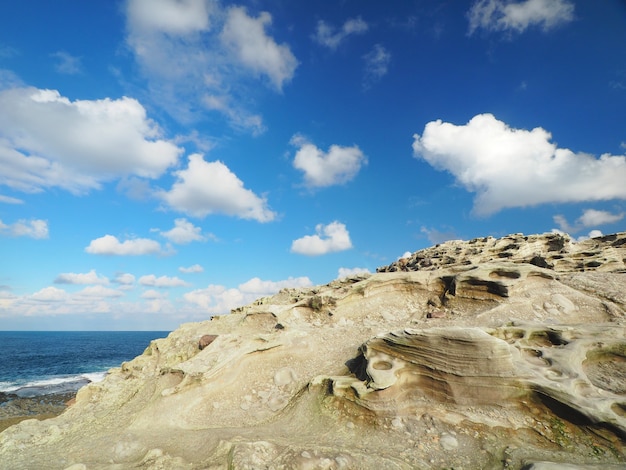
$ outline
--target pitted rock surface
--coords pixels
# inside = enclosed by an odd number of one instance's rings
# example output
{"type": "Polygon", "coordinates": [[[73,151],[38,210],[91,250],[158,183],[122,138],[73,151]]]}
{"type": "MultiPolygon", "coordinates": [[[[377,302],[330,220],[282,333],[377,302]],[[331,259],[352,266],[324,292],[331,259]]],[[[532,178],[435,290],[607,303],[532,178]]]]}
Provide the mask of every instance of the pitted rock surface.
{"type": "Polygon", "coordinates": [[[285,290],[204,322],[184,324],[166,338],[153,341],[142,355],[112,370],[104,381],[81,388],[72,407],[59,416],[44,421],[26,420],[0,433],[0,469],[257,469],[574,468],[625,468],[626,424],[626,236],[622,233],[576,243],[563,234],[523,235],[449,242],[417,252],[370,275],[352,276],[318,287],[285,290]]]}

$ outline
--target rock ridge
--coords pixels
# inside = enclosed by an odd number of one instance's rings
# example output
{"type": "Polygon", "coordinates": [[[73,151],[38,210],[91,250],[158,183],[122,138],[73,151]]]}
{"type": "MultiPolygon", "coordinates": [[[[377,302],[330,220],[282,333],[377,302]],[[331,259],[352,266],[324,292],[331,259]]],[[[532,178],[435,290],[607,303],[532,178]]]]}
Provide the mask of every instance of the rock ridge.
{"type": "Polygon", "coordinates": [[[204,322],[183,324],[166,338],[154,340],[142,355],[112,370],[103,381],[80,389],[75,404],[58,417],[42,421],[26,420],[0,433],[0,469],[37,468],[73,470],[86,469],[405,469],[426,468],[484,469],[626,468],[626,410],[626,233],[620,233],[576,243],[562,234],[523,235],[448,242],[413,254],[371,274],[355,275],[310,288],[285,290],[204,322]]]}

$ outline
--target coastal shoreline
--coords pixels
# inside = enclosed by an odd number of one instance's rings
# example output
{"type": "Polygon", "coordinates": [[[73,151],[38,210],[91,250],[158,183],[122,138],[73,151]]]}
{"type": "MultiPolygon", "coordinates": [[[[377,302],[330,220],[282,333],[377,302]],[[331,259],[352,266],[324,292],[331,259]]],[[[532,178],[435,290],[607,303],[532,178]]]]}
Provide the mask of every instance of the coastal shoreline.
{"type": "Polygon", "coordinates": [[[64,412],[73,402],[76,396],[76,391],[29,397],[21,397],[15,394],[0,392],[0,432],[22,421],[29,419],[43,420],[55,417],[64,412]]]}

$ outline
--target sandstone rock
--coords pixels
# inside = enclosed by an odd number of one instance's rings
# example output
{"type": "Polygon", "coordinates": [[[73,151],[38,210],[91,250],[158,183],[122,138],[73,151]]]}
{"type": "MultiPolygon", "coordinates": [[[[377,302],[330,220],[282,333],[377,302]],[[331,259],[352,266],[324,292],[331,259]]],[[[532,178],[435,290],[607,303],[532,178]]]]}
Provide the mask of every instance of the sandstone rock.
{"type": "Polygon", "coordinates": [[[576,243],[563,234],[523,235],[449,242],[418,252],[373,274],[350,277],[312,288],[286,289],[209,321],[185,324],[164,339],[154,340],[142,355],[110,372],[104,381],[81,388],[74,404],[58,417],[46,421],[26,420],[0,433],[0,469],[29,468],[63,469],[70,468],[216,469],[229,468],[315,469],[514,468],[623,468],[626,462],[626,268],[626,234],[622,233],[576,243]]]}

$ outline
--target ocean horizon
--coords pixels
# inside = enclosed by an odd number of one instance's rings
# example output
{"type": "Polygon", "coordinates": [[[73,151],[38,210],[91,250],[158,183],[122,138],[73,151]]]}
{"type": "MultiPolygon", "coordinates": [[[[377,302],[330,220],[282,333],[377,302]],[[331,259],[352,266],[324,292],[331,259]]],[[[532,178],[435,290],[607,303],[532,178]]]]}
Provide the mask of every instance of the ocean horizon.
{"type": "Polygon", "coordinates": [[[28,398],[47,395],[75,392],[87,383],[101,381],[111,368],[119,367],[123,362],[129,361],[143,353],[153,339],[166,337],[170,331],[0,331],[0,394],[28,398]]]}

